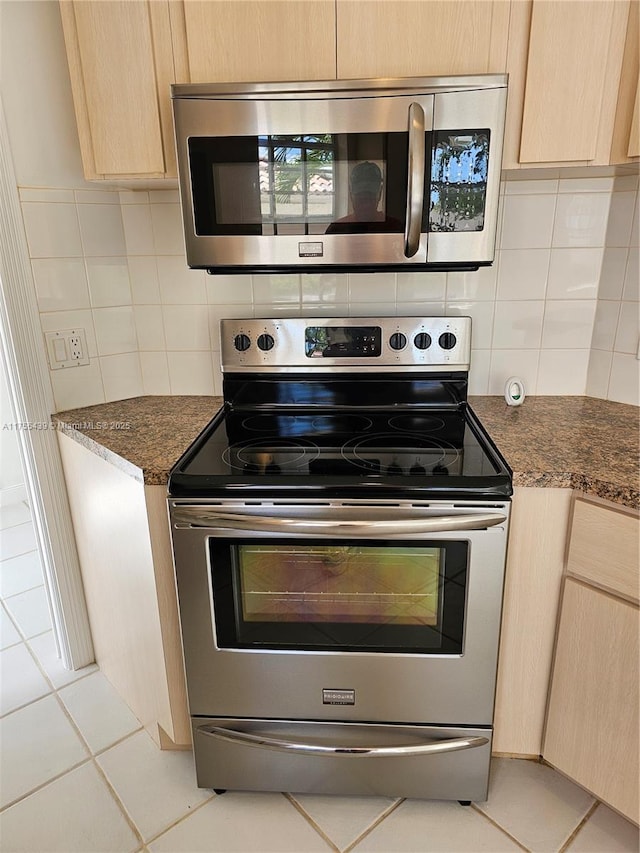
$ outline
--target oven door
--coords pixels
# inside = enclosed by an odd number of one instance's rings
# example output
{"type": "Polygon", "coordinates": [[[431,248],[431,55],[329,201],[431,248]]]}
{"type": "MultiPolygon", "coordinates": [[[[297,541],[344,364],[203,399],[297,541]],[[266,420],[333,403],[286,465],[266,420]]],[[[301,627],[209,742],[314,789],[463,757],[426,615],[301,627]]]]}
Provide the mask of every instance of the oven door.
{"type": "Polygon", "coordinates": [[[210,505],[170,500],[175,557],[191,715],[416,721],[445,724],[491,724],[505,552],[508,504],[443,506],[327,505],[210,505]]]}

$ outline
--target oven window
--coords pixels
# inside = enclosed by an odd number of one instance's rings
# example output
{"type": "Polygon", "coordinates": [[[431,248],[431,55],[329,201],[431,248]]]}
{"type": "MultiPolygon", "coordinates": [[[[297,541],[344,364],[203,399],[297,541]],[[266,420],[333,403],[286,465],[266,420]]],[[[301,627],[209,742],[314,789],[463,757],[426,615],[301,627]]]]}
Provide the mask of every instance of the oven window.
{"type": "Polygon", "coordinates": [[[240,541],[212,539],[210,543],[216,634],[219,647],[343,650],[462,654],[468,543],[464,542],[343,542],[251,540],[240,541]]]}

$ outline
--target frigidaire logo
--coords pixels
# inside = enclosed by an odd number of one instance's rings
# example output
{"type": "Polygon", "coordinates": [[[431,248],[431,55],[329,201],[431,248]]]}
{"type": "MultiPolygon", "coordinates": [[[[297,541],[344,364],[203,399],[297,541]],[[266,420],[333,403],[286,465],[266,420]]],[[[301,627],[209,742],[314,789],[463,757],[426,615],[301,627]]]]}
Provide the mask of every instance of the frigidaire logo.
{"type": "Polygon", "coordinates": [[[323,704],[342,705],[355,705],[355,690],[351,689],[323,689],[323,704]]]}

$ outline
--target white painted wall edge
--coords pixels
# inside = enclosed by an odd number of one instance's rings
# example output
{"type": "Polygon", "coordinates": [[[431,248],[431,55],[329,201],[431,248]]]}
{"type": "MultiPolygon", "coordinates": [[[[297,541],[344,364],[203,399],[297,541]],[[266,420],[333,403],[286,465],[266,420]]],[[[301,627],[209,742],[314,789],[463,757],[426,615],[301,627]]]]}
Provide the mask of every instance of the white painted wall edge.
{"type": "MultiPolygon", "coordinates": [[[[34,282],[30,263],[3,107],[0,100],[0,336],[6,361],[10,391],[18,423],[49,425],[54,407],[53,397],[40,326],[34,282]]],[[[95,661],[78,557],[57,439],[55,431],[46,427],[18,430],[35,529],[42,560],[51,613],[60,654],[66,668],[77,669],[95,661]]]]}

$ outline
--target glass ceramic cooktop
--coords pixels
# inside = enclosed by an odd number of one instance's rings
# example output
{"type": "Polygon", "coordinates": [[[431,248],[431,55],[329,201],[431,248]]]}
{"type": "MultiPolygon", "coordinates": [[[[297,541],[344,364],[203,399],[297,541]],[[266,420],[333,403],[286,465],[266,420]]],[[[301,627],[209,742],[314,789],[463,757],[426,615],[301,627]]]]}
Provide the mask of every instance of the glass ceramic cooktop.
{"type": "Polygon", "coordinates": [[[188,477],[237,477],[255,479],[266,477],[309,477],[320,480],[324,477],[392,478],[481,477],[497,475],[501,469],[470,424],[463,409],[450,411],[394,413],[328,412],[309,411],[294,413],[228,412],[194,448],[194,452],[182,463],[181,472],[188,477]]]}

